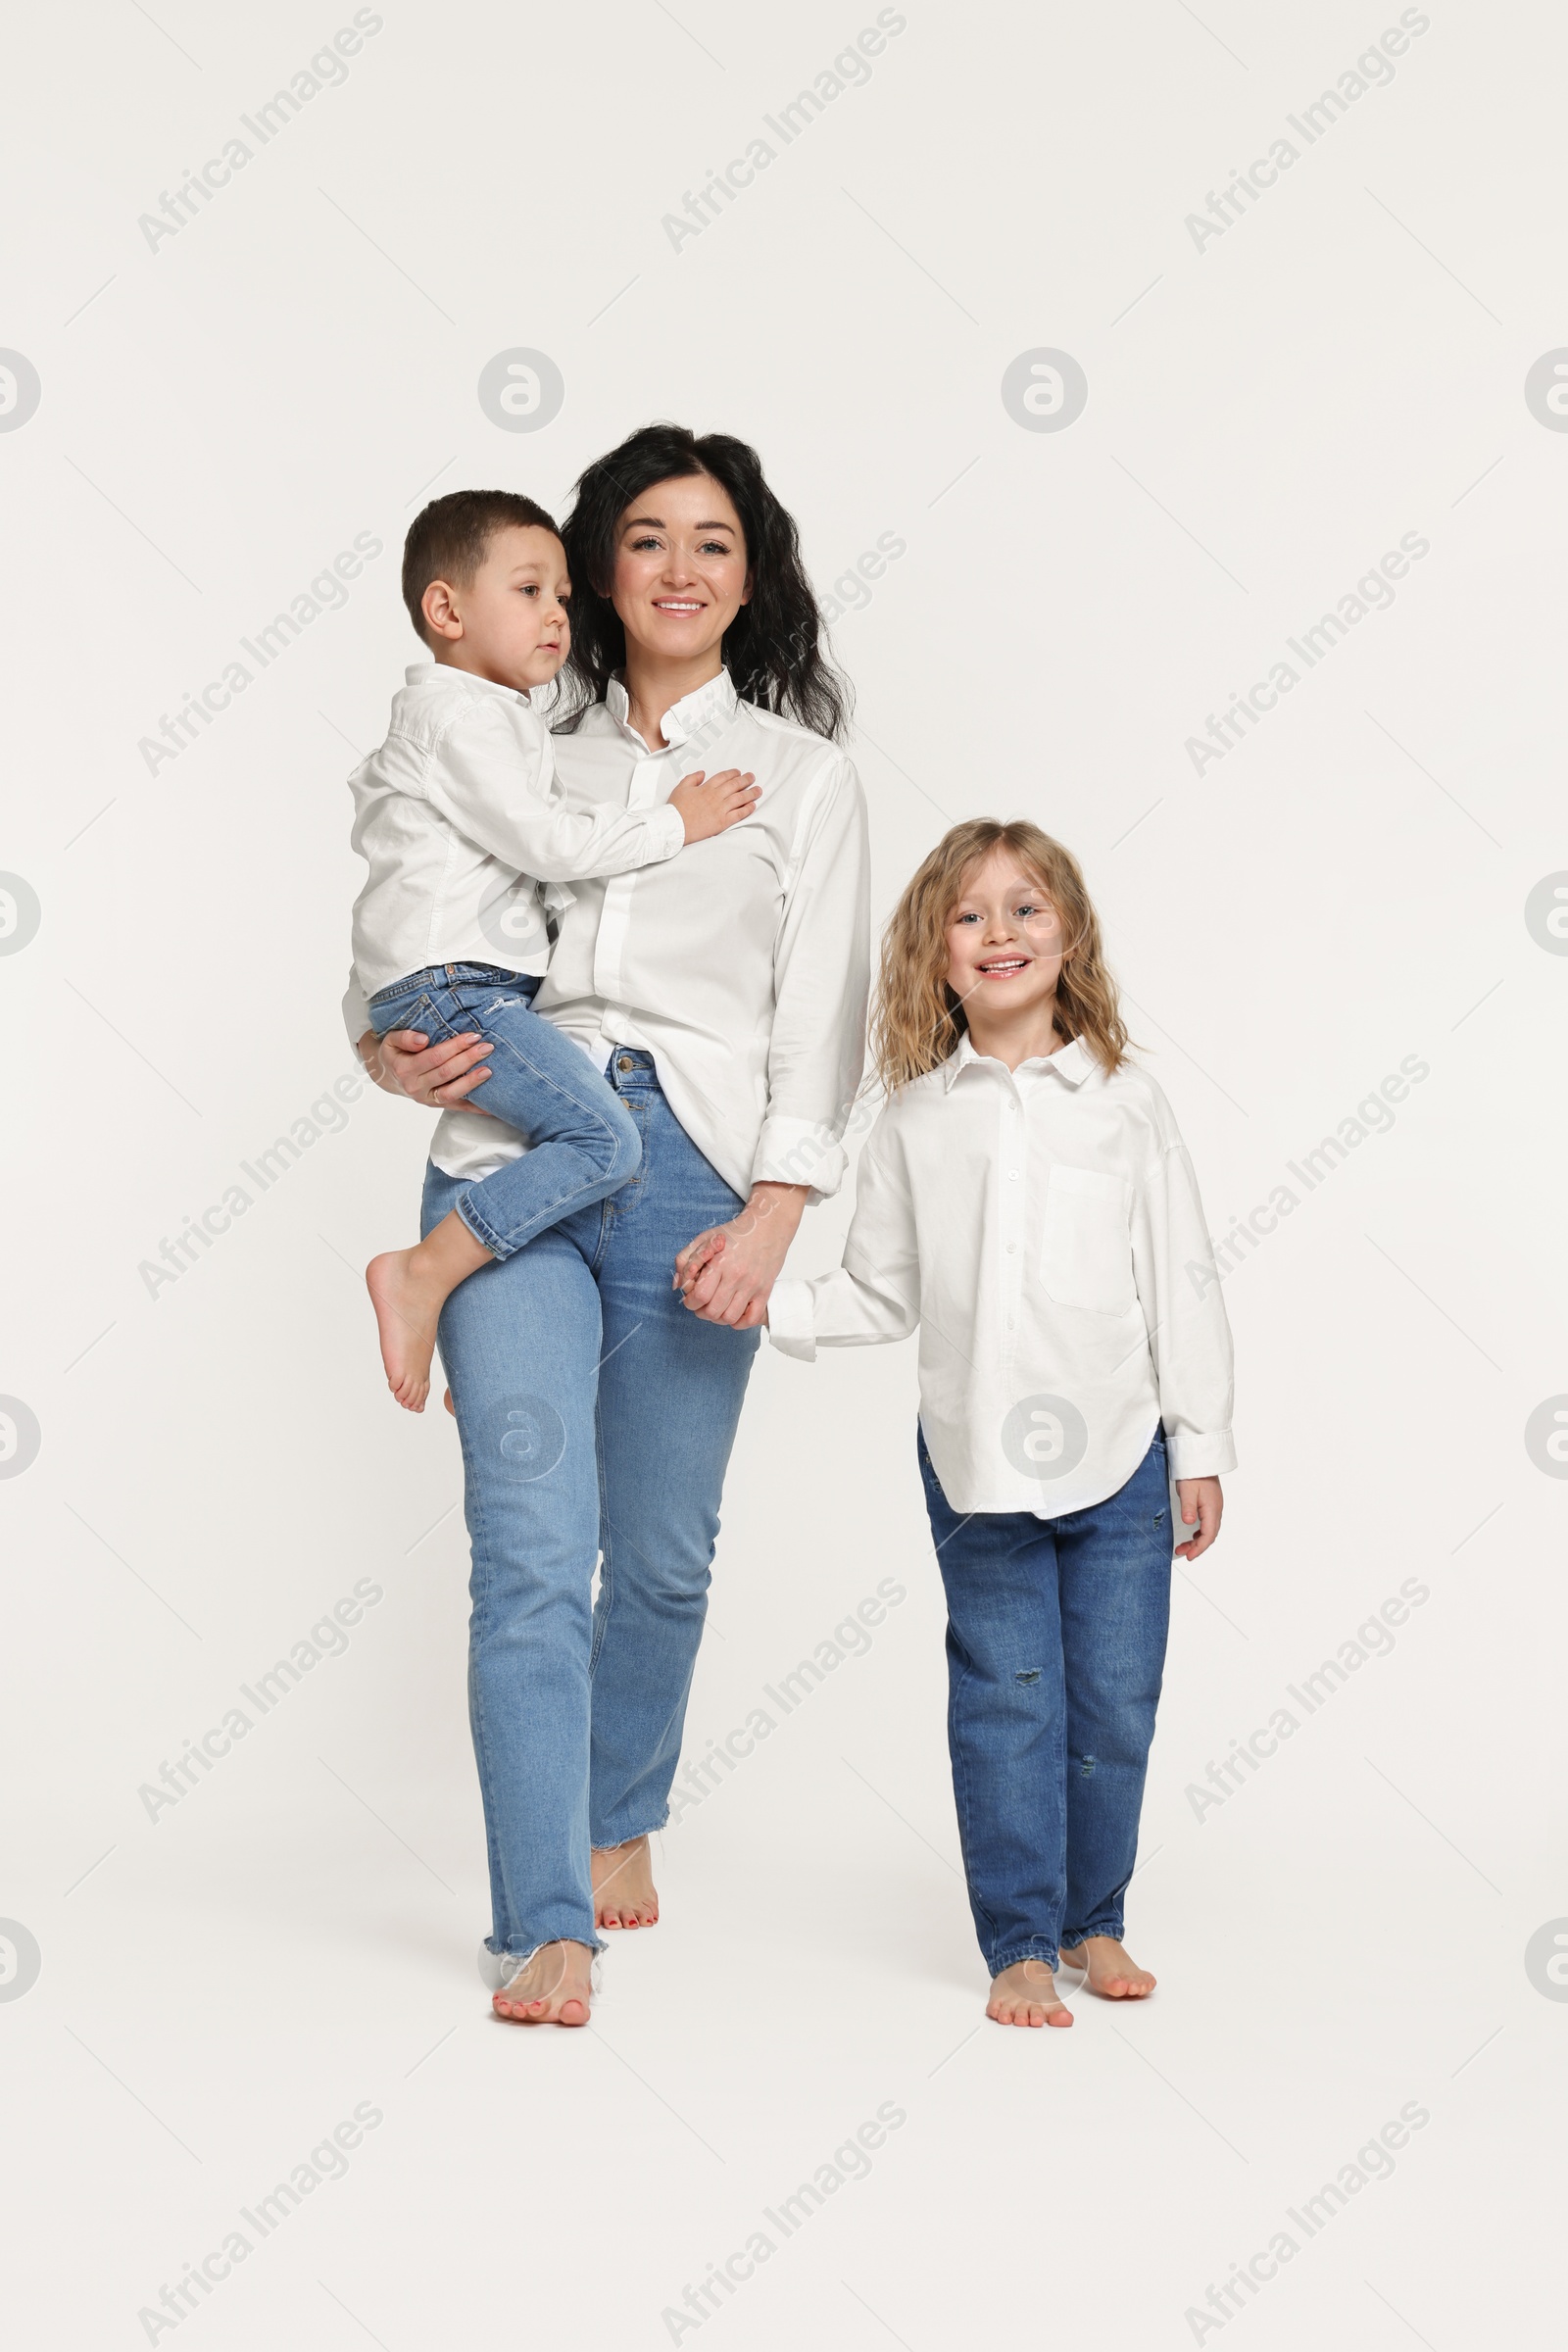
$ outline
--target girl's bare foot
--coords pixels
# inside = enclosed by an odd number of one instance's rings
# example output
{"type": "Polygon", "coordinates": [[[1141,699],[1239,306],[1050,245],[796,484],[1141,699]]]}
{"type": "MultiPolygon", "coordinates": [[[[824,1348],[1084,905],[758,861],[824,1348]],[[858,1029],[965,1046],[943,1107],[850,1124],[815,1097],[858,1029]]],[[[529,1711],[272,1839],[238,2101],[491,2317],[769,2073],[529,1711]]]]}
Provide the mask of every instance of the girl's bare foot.
{"type": "Polygon", "coordinates": [[[526,2025],[553,2024],[578,2028],[589,2023],[592,1954],[587,1947],[574,1941],[558,1941],[542,1945],[493,1998],[493,2012],[502,2019],[526,2025]]]}
{"type": "Polygon", "coordinates": [[[493,1259],[454,1209],[415,1248],[378,1254],[368,1266],[366,1279],[377,1320],[380,1348],[388,1385],[398,1402],[412,1412],[422,1412],[429,1389],[429,1375],[440,1312],[447,1297],[468,1275],[493,1259]]]}
{"type": "Polygon", "coordinates": [[[1043,1961],[1028,1957],[1004,1970],[992,1983],[986,2015],[1001,2024],[1022,2027],[1069,2027],[1074,2023],[1072,2013],[1056,1994],[1054,1974],[1043,1961]]]}
{"type": "Polygon", "coordinates": [[[1108,1999],[1142,1999],[1154,1989],[1156,1978],[1134,1963],[1121,1942],[1114,1937],[1091,1936],[1080,1945],[1060,1947],[1062,1964],[1087,1971],[1087,1988],[1093,1993],[1108,1999]]]}
{"type": "Polygon", "coordinates": [[[645,1835],[616,1847],[592,1850],[591,1862],[596,1923],[601,1928],[635,1929],[659,1924],[659,1899],[652,1878],[649,1839],[645,1835]]]}

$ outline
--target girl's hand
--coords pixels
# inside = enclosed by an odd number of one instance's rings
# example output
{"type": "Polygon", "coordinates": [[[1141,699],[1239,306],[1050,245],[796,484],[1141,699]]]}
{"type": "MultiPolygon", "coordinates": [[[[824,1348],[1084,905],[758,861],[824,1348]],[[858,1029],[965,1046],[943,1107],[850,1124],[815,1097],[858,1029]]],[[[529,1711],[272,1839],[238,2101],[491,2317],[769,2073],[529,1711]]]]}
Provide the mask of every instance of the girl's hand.
{"type": "Polygon", "coordinates": [[[1216,1476],[1175,1482],[1183,1525],[1191,1529],[1196,1524],[1199,1532],[1192,1540],[1177,1546],[1174,1555],[1177,1559],[1194,1560],[1213,1544],[1219,1532],[1223,1508],[1222,1483],[1216,1476]]]}
{"type": "Polygon", "coordinates": [[[766,1303],[803,1214],[808,1187],[760,1182],[743,1210],[729,1224],[701,1233],[677,1255],[673,1287],[682,1292],[684,1304],[700,1317],[737,1329],[755,1329],[766,1321],[766,1303]]]}
{"type": "Polygon", "coordinates": [[[472,1032],[431,1045],[421,1032],[410,1031],[390,1032],[383,1038],[368,1030],[359,1041],[359,1054],[368,1074],[382,1090],[433,1107],[466,1107],[489,1116],[467,1097],[492,1074],[484,1059],[492,1051],[492,1046],[472,1032]]]}

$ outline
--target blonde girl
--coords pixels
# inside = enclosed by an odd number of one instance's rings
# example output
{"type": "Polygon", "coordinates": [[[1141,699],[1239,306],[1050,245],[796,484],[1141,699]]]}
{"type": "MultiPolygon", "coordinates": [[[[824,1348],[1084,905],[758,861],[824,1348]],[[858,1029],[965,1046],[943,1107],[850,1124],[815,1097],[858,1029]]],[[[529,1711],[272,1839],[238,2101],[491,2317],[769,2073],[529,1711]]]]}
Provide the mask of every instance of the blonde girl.
{"type": "Polygon", "coordinates": [[[872,1045],[887,1101],[865,1145],[842,1269],[814,1281],[780,1280],[767,1306],[772,1344],[808,1361],[818,1348],[919,1338],[918,1461],[948,1604],[949,1730],[956,1809],[972,1914],[992,1983],[987,2013],[1002,2024],[1070,2026],[1054,1978],[1061,1964],[1095,1994],[1141,1999],[1155,1984],[1123,1947],[1124,1911],[1166,1645],[1173,1539],[1171,1486],[1188,1537],[1174,1556],[1196,1559],[1219,1533],[1222,1473],[1233,1469],[1231,1342],[1193,1169],[1162,1090],[1134,1064],[1084,878],[1072,855],[1031,823],[970,820],[948,833],[906,888],[884,942],[872,1045]]]}

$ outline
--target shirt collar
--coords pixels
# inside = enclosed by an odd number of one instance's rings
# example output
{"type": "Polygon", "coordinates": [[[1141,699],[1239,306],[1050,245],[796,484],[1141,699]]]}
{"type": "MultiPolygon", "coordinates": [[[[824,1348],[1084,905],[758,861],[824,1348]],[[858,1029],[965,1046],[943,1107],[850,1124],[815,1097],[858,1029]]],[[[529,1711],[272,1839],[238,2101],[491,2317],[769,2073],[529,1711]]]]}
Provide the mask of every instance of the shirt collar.
{"type": "MultiPolygon", "coordinates": [[[[712,723],[727,721],[738,706],[738,699],[727,668],[721,668],[716,676],[674,704],[663,716],[662,731],[667,748],[674,749],[691,740],[701,729],[712,723]]],[[[629,701],[622,677],[617,672],[608,683],[605,701],[607,711],[622,733],[644,754],[649,754],[649,747],[628,721],[629,701]]]]}
{"type": "MultiPolygon", "coordinates": [[[[1074,1039],[1052,1055],[1033,1057],[1020,1065],[1020,1072],[1051,1072],[1076,1089],[1097,1065],[1081,1039],[1074,1039]]],[[[1012,1077],[1001,1063],[976,1052],[969,1033],[965,1031],[956,1050],[944,1066],[947,1087],[950,1091],[960,1071],[970,1064],[1001,1069],[1004,1075],[1012,1077]]]]}
{"type": "Polygon", "coordinates": [[[466,685],[498,695],[506,699],[529,704],[528,693],[461,669],[452,664],[438,663],[431,661],[409,665],[406,671],[406,684],[411,687],[446,680],[461,681],[466,685]]]}

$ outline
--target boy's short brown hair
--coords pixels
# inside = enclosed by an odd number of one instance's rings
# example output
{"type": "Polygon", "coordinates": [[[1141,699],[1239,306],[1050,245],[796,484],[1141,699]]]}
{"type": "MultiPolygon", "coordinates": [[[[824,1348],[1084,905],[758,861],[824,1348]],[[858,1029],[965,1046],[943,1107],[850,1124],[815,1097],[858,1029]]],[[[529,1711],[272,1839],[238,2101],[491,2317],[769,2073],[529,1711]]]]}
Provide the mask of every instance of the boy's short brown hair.
{"type": "Polygon", "coordinates": [[[402,593],[414,627],[422,640],[428,643],[422,612],[422,597],[433,580],[444,580],[461,587],[470,584],[497,530],[510,526],[544,528],[560,539],[559,527],[546,509],[524,495],[498,490],[452,492],[428,504],[416,518],[406,537],[402,569],[402,593]]]}

